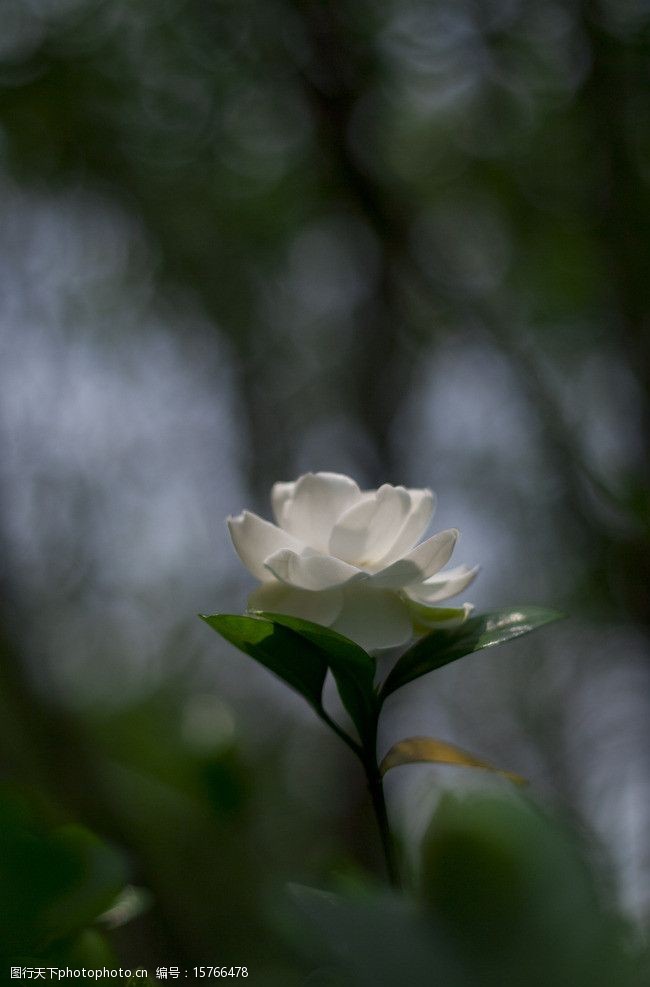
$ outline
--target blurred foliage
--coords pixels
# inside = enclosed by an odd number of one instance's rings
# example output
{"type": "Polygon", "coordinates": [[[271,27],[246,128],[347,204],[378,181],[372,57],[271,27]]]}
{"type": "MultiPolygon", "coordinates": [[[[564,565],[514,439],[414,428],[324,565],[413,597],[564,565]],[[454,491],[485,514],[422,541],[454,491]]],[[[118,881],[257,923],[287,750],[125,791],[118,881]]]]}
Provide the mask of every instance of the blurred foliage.
{"type": "MultiPolygon", "coordinates": [[[[588,976],[635,984],[615,914],[621,907],[643,928],[648,918],[648,599],[650,368],[648,317],[650,18],[641,0],[387,1],[231,0],[5,0],[0,45],[0,383],[0,549],[0,771],[46,807],[24,815],[10,795],[1,822],[12,846],[38,848],[38,858],[11,853],[2,893],[26,950],[105,947],[132,964],[250,963],[257,984],[298,984],[316,963],[283,903],[286,881],[322,887],[333,872],[362,876],[381,866],[373,824],[354,762],[266,678],[250,669],[198,624],[196,611],[241,610],[247,589],[220,528],[222,517],[247,505],[267,512],[268,486],[308,468],[338,468],[373,486],[388,480],[438,490],[442,525],[459,525],[469,557],[485,567],[473,599],[482,610],[532,601],[576,615],[542,641],[442,668],[387,702],[384,744],[415,733],[442,735],[528,777],[540,798],[561,803],[580,838],[580,854],[526,809],[494,803],[444,807],[426,842],[428,909],[373,893],[332,906],[332,928],[352,934],[374,958],[352,972],[358,983],[405,982],[401,957],[448,970],[448,984],[512,979],[517,956],[534,984],[588,976]],[[127,859],[128,880],[152,891],[152,907],[107,934],[92,929],[114,854],[127,859]],[[605,883],[603,909],[595,900],[579,854],[605,883]],[[483,948],[495,917],[512,950],[483,948]],[[600,969],[578,948],[600,936],[600,969]],[[556,921],[574,907],[575,941],[556,921]],[[71,902],[71,926],[59,924],[61,902],[71,902]]],[[[390,773],[393,816],[427,826],[433,793],[458,775],[416,766],[390,773]]]]}
{"type": "Polygon", "coordinates": [[[295,900],[334,971],[325,964],[310,983],[391,986],[401,982],[418,987],[437,979],[451,987],[549,985],[642,985],[647,971],[647,958],[627,927],[605,907],[571,838],[560,826],[521,801],[481,796],[463,799],[447,795],[434,817],[424,843],[420,906],[377,890],[340,895],[295,887],[295,900]]]}
{"type": "Polygon", "coordinates": [[[39,817],[24,796],[4,786],[0,796],[0,834],[3,848],[0,881],[0,910],[3,916],[0,954],[5,965],[19,957],[24,965],[65,965],[69,962],[93,965],[115,965],[111,951],[99,933],[88,928],[115,901],[125,881],[125,868],[118,854],[103,844],[86,829],[70,824],[54,828],[39,817]]]}

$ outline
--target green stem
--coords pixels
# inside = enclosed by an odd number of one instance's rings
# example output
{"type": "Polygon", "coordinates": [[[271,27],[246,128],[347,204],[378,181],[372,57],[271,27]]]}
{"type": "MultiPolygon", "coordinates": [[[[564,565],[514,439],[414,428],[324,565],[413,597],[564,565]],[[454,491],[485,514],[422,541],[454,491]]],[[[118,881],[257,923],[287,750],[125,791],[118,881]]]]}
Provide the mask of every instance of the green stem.
{"type": "Polygon", "coordinates": [[[359,758],[363,765],[381,840],[388,875],[391,886],[397,889],[401,888],[401,882],[397,860],[396,848],[390,829],[383,787],[383,781],[376,762],[377,723],[379,708],[371,721],[372,728],[362,747],[354,740],[321,708],[318,712],[322,719],[359,758]]]}
{"type": "Polygon", "coordinates": [[[401,889],[401,880],[398,863],[395,843],[390,828],[383,786],[383,779],[377,763],[377,746],[378,724],[381,707],[381,700],[376,697],[369,735],[365,738],[362,760],[383,849],[388,877],[392,888],[401,889]]]}
{"type": "Polygon", "coordinates": [[[358,757],[362,759],[363,752],[361,746],[355,741],[328,715],[324,709],[318,711],[321,718],[339,737],[358,757]]]}
{"type": "Polygon", "coordinates": [[[364,762],[369,789],[380,835],[389,879],[391,886],[396,889],[401,889],[401,880],[397,860],[396,847],[390,830],[383,787],[383,781],[373,757],[373,762],[364,762]]]}
{"type": "Polygon", "coordinates": [[[384,783],[374,763],[365,765],[369,792],[376,818],[382,847],[386,861],[386,869],[388,873],[388,878],[393,888],[399,889],[402,885],[399,870],[395,845],[388,821],[388,814],[386,810],[386,800],[384,796],[384,783]]]}

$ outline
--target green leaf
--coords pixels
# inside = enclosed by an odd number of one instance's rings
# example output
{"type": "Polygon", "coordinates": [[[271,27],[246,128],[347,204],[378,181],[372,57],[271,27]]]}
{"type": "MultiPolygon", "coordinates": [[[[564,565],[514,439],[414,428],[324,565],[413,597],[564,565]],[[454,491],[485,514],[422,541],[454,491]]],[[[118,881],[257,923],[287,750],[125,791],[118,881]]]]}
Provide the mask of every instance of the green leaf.
{"type": "Polygon", "coordinates": [[[625,923],[619,920],[598,891],[599,880],[586,868],[587,855],[568,830],[527,800],[477,794],[461,797],[444,795],[422,841],[420,891],[434,926],[442,928],[466,963],[466,985],[570,985],[576,987],[628,987],[644,982],[625,923]]]}
{"type": "Polygon", "coordinates": [[[444,938],[444,930],[437,930],[423,911],[417,909],[414,902],[405,896],[387,892],[377,892],[373,887],[342,895],[296,885],[289,885],[289,892],[295,905],[297,922],[302,948],[312,951],[321,963],[326,958],[339,974],[342,983],[355,987],[391,987],[402,984],[406,987],[430,987],[435,984],[451,987],[468,987],[468,982],[460,977],[461,967],[444,938]]]}
{"type": "Polygon", "coordinates": [[[552,610],[530,606],[519,608],[492,612],[471,618],[459,627],[435,630],[421,639],[403,654],[385,681],[380,694],[381,701],[402,686],[432,671],[475,651],[501,644],[528,633],[545,624],[561,619],[564,615],[552,610]]]}
{"type": "Polygon", "coordinates": [[[56,830],[49,845],[70,867],[70,874],[65,886],[43,912],[46,927],[54,938],[70,934],[95,919],[110,906],[124,885],[126,877],[125,863],[119,853],[82,826],[69,824],[56,830]]]}
{"type": "MultiPolygon", "coordinates": [[[[118,961],[106,937],[95,928],[87,928],[75,937],[57,942],[47,954],[47,965],[72,967],[72,969],[91,968],[97,969],[106,967],[109,971],[116,970],[116,983],[119,966],[118,961]]],[[[139,984],[146,985],[147,981],[138,979],[139,984]]]]}
{"type": "Polygon", "coordinates": [[[322,691],[327,669],[327,662],[323,650],[277,623],[255,616],[215,614],[200,616],[207,624],[228,641],[263,665],[302,695],[320,715],[322,711],[322,691]]]}
{"type": "Polygon", "coordinates": [[[261,616],[277,625],[288,628],[302,639],[319,648],[326,657],[326,661],[335,679],[342,702],[350,715],[363,742],[366,738],[374,744],[374,732],[376,721],[376,696],[374,691],[375,661],[364,649],[346,637],[328,628],[300,618],[281,614],[262,612],[261,616]]]}
{"type": "Polygon", "coordinates": [[[113,902],[126,880],[125,864],[120,854],[80,825],[66,825],[53,830],[29,802],[5,785],[0,790],[0,841],[3,851],[0,855],[0,913],[2,920],[0,931],[0,956],[26,954],[41,955],[52,943],[75,935],[92,922],[113,902]]]}

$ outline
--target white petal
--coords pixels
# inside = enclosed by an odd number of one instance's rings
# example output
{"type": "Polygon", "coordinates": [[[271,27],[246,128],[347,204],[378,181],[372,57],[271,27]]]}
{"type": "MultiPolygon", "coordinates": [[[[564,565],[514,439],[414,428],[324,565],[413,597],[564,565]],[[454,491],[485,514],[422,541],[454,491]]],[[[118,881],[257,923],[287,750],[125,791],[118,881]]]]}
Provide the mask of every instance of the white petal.
{"type": "Polygon", "coordinates": [[[454,569],[439,573],[421,583],[409,586],[406,591],[408,596],[418,602],[428,604],[443,601],[463,591],[475,578],[479,570],[478,566],[471,568],[463,565],[454,569]]]}
{"type": "Polygon", "coordinates": [[[278,525],[282,526],[283,516],[287,504],[293,497],[296,484],[293,482],[276,482],[273,486],[271,492],[271,499],[274,516],[278,525]]]}
{"type": "Polygon", "coordinates": [[[280,550],[265,560],[265,568],[282,582],[297,588],[313,591],[325,590],[346,585],[352,581],[366,578],[366,573],[336,558],[311,552],[299,554],[289,550],[280,550]]]}
{"type": "Polygon", "coordinates": [[[371,581],[377,587],[399,588],[408,586],[414,583],[419,583],[440,570],[450,559],[459,534],[458,529],[448,529],[434,535],[419,545],[401,559],[393,563],[372,576],[371,581]]]}
{"type": "Polygon", "coordinates": [[[409,513],[391,548],[381,560],[381,564],[385,566],[402,557],[416,545],[420,538],[424,535],[434,513],[436,498],[434,493],[428,489],[408,489],[408,493],[411,501],[409,513]]]}
{"type": "Polygon", "coordinates": [[[236,551],[244,564],[254,576],[261,580],[268,580],[270,575],[263,565],[268,556],[284,548],[288,548],[298,552],[304,549],[304,544],[285,531],[253,513],[244,510],[239,516],[227,518],[230,534],[236,551]]]}
{"type": "Polygon", "coordinates": [[[329,550],[331,554],[359,565],[371,567],[387,553],[402,527],[410,509],[411,503],[408,492],[402,487],[394,487],[385,483],[374,495],[366,496],[359,502],[348,509],[339,519],[333,530],[329,543],[329,550]]]}
{"type": "Polygon", "coordinates": [[[306,544],[319,551],[327,553],[329,538],[333,527],[341,514],[360,499],[361,493],[355,481],[341,474],[323,472],[305,474],[296,481],[292,496],[285,499],[282,510],[282,523],[284,528],[306,544]]]}
{"type": "Polygon", "coordinates": [[[248,610],[260,610],[300,617],[328,627],[341,610],[343,597],[342,591],[336,589],[327,591],[313,592],[294,588],[274,580],[262,584],[248,597],[248,610]]]}
{"type": "Polygon", "coordinates": [[[395,594],[389,591],[372,589],[365,583],[344,590],[342,609],[332,625],[333,629],[355,641],[367,650],[374,651],[403,645],[413,637],[413,630],[408,605],[395,594]]]}

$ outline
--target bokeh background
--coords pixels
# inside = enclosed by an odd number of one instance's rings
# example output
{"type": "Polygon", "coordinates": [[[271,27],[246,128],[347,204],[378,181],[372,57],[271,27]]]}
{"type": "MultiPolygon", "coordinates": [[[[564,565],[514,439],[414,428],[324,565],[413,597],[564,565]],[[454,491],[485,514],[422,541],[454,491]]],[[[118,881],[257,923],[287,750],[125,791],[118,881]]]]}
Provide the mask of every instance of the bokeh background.
{"type": "MultiPolygon", "coordinates": [[[[331,876],[382,866],[361,776],[348,753],[286,688],[211,634],[196,612],[241,611],[251,585],[227,540],[224,517],[247,506],[269,516],[269,486],[312,468],[348,472],[368,487],[391,481],[438,492],[437,527],[460,526],[458,560],[483,567],[468,597],[481,609],[535,602],[563,609],[571,619],[530,639],[463,660],[403,690],[386,711],[382,745],[416,732],[440,736],[527,776],[535,799],[571,821],[615,911],[639,931],[650,915],[650,669],[648,663],[648,530],[650,138],[650,9],[642,1],[394,0],[384,3],[306,0],[4,0],[0,41],[0,245],[1,753],[4,782],[39,799],[44,813],[84,824],[126,858],[130,880],[153,894],[149,911],[113,935],[118,955],[133,964],[247,962],[261,984],[299,984],[311,965],[288,941],[282,893],[287,880],[324,886],[331,876]]],[[[456,769],[409,766],[386,784],[395,825],[412,848],[440,790],[499,784],[456,769]]]]}

